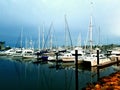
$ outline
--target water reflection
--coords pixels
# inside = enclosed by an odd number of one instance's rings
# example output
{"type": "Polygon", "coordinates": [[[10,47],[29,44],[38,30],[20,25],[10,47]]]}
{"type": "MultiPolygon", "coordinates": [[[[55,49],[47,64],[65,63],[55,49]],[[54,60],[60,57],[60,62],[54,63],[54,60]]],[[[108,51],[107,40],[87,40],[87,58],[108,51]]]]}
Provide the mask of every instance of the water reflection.
{"type": "MultiPolygon", "coordinates": [[[[44,64],[43,63],[39,64],[34,64],[30,62],[21,62],[13,60],[8,60],[8,58],[0,58],[0,90],[9,90],[7,89],[16,90],[28,90],[26,89],[33,90],[75,90],[75,68],[74,63],[67,64],[65,63],[59,64],[63,66],[60,66],[60,68],[56,67],[50,68],[51,66],[51,64],[44,64]]],[[[114,70],[112,67],[105,68],[98,71],[97,68],[86,68],[79,66],[78,73],[78,81],[79,89],[80,89],[86,86],[87,83],[93,83],[97,81],[100,78],[107,75],[108,75],[115,71],[114,70]]],[[[52,64],[52,65],[56,65],[54,64],[52,64]]]]}

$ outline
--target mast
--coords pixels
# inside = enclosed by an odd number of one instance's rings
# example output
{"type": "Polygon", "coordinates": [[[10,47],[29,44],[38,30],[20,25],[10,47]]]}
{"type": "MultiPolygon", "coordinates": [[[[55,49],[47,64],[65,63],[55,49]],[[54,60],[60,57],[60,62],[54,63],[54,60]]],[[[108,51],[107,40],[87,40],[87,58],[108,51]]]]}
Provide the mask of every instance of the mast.
{"type": "Polygon", "coordinates": [[[81,32],[78,37],[78,42],[77,44],[80,48],[81,46],[81,32]]]}
{"type": "Polygon", "coordinates": [[[67,36],[68,38],[67,33],[67,27],[66,23],[67,23],[66,15],[64,16],[65,18],[65,48],[67,48],[68,44],[68,39],[67,36]]]}
{"type": "Polygon", "coordinates": [[[25,44],[26,50],[28,48],[28,44],[27,37],[26,38],[25,44]]]}
{"type": "Polygon", "coordinates": [[[23,46],[22,45],[22,40],[23,34],[22,36],[23,32],[23,28],[22,26],[21,32],[21,36],[20,45],[21,50],[23,46]]]}
{"type": "Polygon", "coordinates": [[[50,28],[50,30],[49,35],[50,33],[49,41],[50,39],[49,43],[50,47],[48,48],[52,49],[52,37],[53,39],[52,31],[53,23],[52,21],[50,28]]]}
{"type": "Polygon", "coordinates": [[[90,51],[92,51],[93,47],[93,39],[92,35],[93,31],[93,24],[92,20],[93,16],[92,14],[93,10],[93,2],[91,1],[90,5],[91,3],[91,14],[90,18],[89,31],[89,39],[90,51]]]}
{"type": "Polygon", "coordinates": [[[52,39],[53,35],[52,37],[52,32],[50,32],[50,49],[52,49],[52,39]]]}
{"type": "Polygon", "coordinates": [[[90,47],[90,51],[92,51],[93,46],[92,33],[92,26],[93,28],[92,23],[92,17],[91,15],[90,19],[89,32],[89,41],[90,47]]]}
{"type": "Polygon", "coordinates": [[[40,28],[39,26],[38,33],[38,50],[40,50],[40,28]]]}
{"type": "Polygon", "coordinates": [[[43,23],[42,35],[42,49],[44,49],[44,29],[45,25],[43,23]]]}
{"type": "Polygon", "coordinates": [[[70,40],[70,44],[72,48],[73,47],[72,42],[72,40],[69,28],[66,16],[65,14],[65,44],[67,48],[68,41],[68,37],[69,35],[70,40]],[[67,33],[68,31],[68,34],[67,33]]]}
{"type": "Polygon", "coordinates": [[[98,46],[101,46],[101,42],[100,35],[100,26],[99,28],[99,32],[98,35],[99,33],[98,37],[99,35],[98,40],[98,46]]]}
{"type": "Polygon", "coordinates": [[[44,46],[44,48],[47,42],[48,39],[49,41],[50,35],[49,37],[50,34],[53,23],[51,23],[48,33],[48,34],[45,41],[44,46]]]}
{"type": "Polygon", "coordinates": [[[28,48],[33,49],[33,43],[31,38],[29,43],[30,47],[28,48]]]}

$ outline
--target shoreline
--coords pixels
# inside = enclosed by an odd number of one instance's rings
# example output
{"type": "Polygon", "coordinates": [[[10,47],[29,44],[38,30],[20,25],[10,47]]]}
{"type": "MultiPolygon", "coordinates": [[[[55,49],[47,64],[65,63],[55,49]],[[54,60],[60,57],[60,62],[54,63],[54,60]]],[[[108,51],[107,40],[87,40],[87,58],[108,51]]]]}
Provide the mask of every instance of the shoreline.
{"type": "Polygon", "coordinates": [[[116,71],[118,72],[113,73],[108,76],[105,76],[101,78],[95,83],[92,84],[90,83],[84,88],[81,90],[120,90],[120,71],[116,71]]]}

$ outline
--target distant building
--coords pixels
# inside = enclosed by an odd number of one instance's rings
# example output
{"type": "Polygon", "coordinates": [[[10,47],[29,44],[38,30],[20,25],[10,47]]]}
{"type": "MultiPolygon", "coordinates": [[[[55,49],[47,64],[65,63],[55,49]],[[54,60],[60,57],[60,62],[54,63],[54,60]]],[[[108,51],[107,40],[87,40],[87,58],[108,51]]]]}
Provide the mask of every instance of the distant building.
{"type": "Polygon", "coordinates": [[[0,50],[4,50],[5,48],[5,42],[0,41],[0,50]]]}

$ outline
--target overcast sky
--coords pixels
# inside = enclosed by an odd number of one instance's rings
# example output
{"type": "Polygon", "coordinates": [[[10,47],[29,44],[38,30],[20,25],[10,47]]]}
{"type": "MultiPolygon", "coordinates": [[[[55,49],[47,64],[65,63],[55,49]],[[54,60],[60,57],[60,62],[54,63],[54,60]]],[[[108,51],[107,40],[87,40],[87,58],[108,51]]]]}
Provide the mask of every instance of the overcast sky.
{"type": "Polygon", "coordinates": [[[100,28],[101,34],[103,35],[102,39],[108,38],[113,40],[110,40],[114,42],[116,39],[118,43],[120,36],[120,10],[120,0],[0,0],[0,40],[8,41],[7,37],[13,37],[18,36],[21,29],[22,28],[23,28],[25,33],[32,33],[31,35],[36,36],[36,35],[38,32],[38,27],[44,26],[43,25],[44,22],[46,30],[47,32],[49,28],[52,21],[56,32],[57,32],[61,34],[64,33],[64,29],[65,25],[64,15],[66,15],[69,27],[70,30],[73,36],[72,37],[76,35],[76,39],[79,33],[81,32],[83,38],[82,41],[83,43],[84,41],[88,31],[91,13],[93,17],[93,38],[97,38],[94,36],[98,36],[98,34],[96,35],[94,34],[98,33],[99,26],[100,28]],[[91,4],[92,1],[92,6],[91,4]]]}

